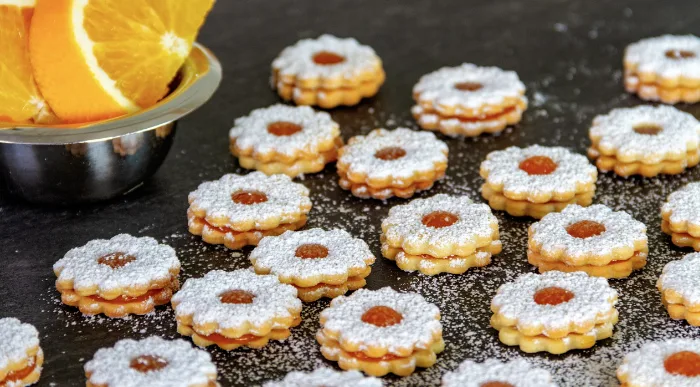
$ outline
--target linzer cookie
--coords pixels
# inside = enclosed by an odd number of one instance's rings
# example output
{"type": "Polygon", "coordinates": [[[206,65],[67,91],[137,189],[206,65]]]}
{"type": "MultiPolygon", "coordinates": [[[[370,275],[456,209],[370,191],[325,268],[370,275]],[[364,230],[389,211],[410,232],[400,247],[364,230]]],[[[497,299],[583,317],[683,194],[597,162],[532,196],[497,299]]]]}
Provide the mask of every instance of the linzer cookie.
{"type": "Polygon", "coordinates": [[[603,172],[612,171],[621,176],[639,175],[651,177],[661,174],[678,174],[690,167],[696,166],[700,160],[698,151],[700,135],[700,122],[691,115],[669,106],[637,106],[639,107],[614,109],[606,115],[600,115],[595,118],[589,133],[592,144],[588,151],[588,156],[595,160],[598,168],[603,172]]]}
{"type": "Polygon", "coordinates": [[[481,189],[482,195],[494,210],[504,210],[512,216],[528,216],[539,219],[549,213],[560,211],[572,204],[587,206],[591,204],[596,191],[597,169],[587,161],[586,156],[575,154],[563,147],[546,147],[534,145],[526,148],[511,147],[489,153],[480,168],[480,175],[486,180],[481,189]]]}
{"type": "Polygon", "coordinates": [[[527,361],[520,359],[511,361],[504,363],[494,359],[489,359],[482,363],[478,363],[468,360],[460,364],[459,368],[452,372],[446,373],[442,379],[442,387],[556,387],[549,372],[543,369],[532,367],[527,361]]]}
{"type": "Polygon", "coordinates": [[[276,276],[255,274],[252,270],[241,270],[229,272],[219,270],[211,271],[201,278],[191,278],[187,280],[180,291],[173,296],[172,304],[177,322],[177,329],[180,334],[192,337],[193,342],[200,347],[215,345],[226,350],[232,350],[242,346],[261,348],[271,340],[284,340],[290,336],[290,328],[300,324],[301,301],[296,297],[297,291],[293,286],[280,283],[276,276]]]}
{"type": "Polygon", "coordinates": [[[165,340],[159,337],[152,336],[141,340],[125,339],[117,342],[113,347],[99,349],[91,360],[86,363],[84,367],[87,378],[87,387],[121,387],[144,386],[192,387],[216,387],[217,369],[208,352],[199,349],[193,348],[191,344],[183,340],[165,340]]]}
{"type": "Polygon", "coordinates": [[[668,196],[667,202],[663,206],[661,211],[662,217],[662,230],[667,234],[671,235],[673,244],[682,247],[691,247],[696,251],[700,251],[700,182],[691,183],[668,196]]]}
{"type": "Polygon", "coordinates": [[[658,387],[662,386],[675,387],[692,387],[700,385],[700,340],[694,339],[683,339],[679,338],[658,342],[645,343],[639,350],[627,354],[617,370],[617,375],[622,387],[658,387]]]}
{"type": "Polygon", "coordinates": [[[669,35],[644,39],[628,46],[625,52],[624,61],[624,81],[626,90],[637,95],[644,100],[659,101],[670,104],[682,102],[693,103],[700,101],[700,38],[692,35],[677,36],[669,35]]]}
{"type": "Polygon", "coordinates": [[[263,238],[260,243],[251,253],[249,258],[257,274],[275,274],[282,283],[290,284],[297,288],[299,298],[305,302],[312,302],[324,297],[333,298],[344,294],[349,290],[356,290],[366,285],[365,278],[370,274],[375,258],[365,242],[352,236],[344,230],[337,229],[326,231],[318,228],[302,231],[288,231],[280,236],[263,238]]]}
{"type": "Polygon", "coordinates": [[[254,110],[247,116],[236,119],[233,127],[229,133],[231,153],[238,158],[240,166],[249,169],[256,169],[270,175],[280,173],[291,177],[322,171],[326,164],[337,159],[338,150],[343,144],[338,124],[332,120],[329,114],[324,112],[316,112],[306,106],[294,107],[279,104],[265,108],[254,110]]]}
{"type": "Polygon", "coordinates": [[[626,278],[635,270],[640,269],[646,265],[648,252],[648,243],[645,225],[624,212],[615,212],[603,205],[594,205],[586,208],[571,204],[560,213],[548,214],[540,221],[531,225],[529,229],[528,254],[528,261],[539,268],[540,273],[555,270],[564,272],[583,271],[590,275],[608,278],[626,278]]]}
{"type": "Polygon", "coordinates": [[[327,109],[342,105],[350,106],[358,104],[362,98],[374,96],[384,82],[385,76],[381,60],[372,48],[361,44],[353,38],[340,38],[330,35],[323,35],[316,39],[304,39],[284,49],[272,63],[271,85],[285,101],[292,101],[298,105],[314,105],[327,109]]]}
{"type": "Polygon", "coordinates": [[[499,340],[508,346],[519,346],[520,350],[528,353],[547,352],[554,354],[561,354],[571,350],[592,348],[596,341],[612,337],[613,327],[618,321],[618,312],[614,307],[617,301],[617,293],[604,278],[591,277],[582,272],[568,273],[552,271],[539,275],[530,273],[522,275],[514,281],[501,286],[491,304],[492,311],[491,326],[499,331],[499,340]]]}
{"type": "Polygon", "coordinates": [[[374,377],[368,377],[357,371],[347,371],[341,372],[325,368],[320,368],[310,373],[298,372],[290,372],[281,381],[263,383],[263,387],[382,387],[383,384],[381,380],[374,377]]]}
{"type": "Polygon", "coordinates": [[[404,128],[399,128],[394,130],[377,129],[364,136],[358,136],[351,138],[346,146],[340,149],[337,167],[340,178],[339,183],[342,188],[351,191],[353,195],[362,198],[386,199],[395,196],[406,198],[413,196],[416,192],[430,189],[436,181],[444,177],[448,161],[448,146],[431,133],[414,131],[404,128]]]}
{"type": "Polygon", "coordinates": [[[417,104],[412,109],[412,114],[423,129],[438,131],[449,136],[477,136],[483,133],[497,133],[503,131],[506,127],[519,123],[523,112],[527,107],[527,99],[524,95],[525,87],[515,72],[502,70],[496,67],[482,67],[466,63],[456,67],[445,67],[422,77],[413,89],[413,97],[417,104]]]}
{"type": "Polygon", "coordinates": [[[108,240],[98,239],[90,241],[86,245],[72,249],[52,266],[57,277],[56,287],[61,294],[61,299],[64,304],[78,307],[83,314],[92,315],[103,313],[109,317],[122,317],[132,314],[147,314],[154,310],[155,306],[167,304],[175,291],[179,289],[178,275],[180,270],[180,263],[174,249],[169,246],[158,243],[155,239],[148,237],[135,237],[125,234],[120,234],[108,240]]]}
{"type": "Polygon", "coordinates": [[[685,256],[683,259],[669,262],[664,268],[662,273],[657,282],[657,286],[661,294],[663,303],[672,319],[679,320],[687,320],[689,324],[696,326],[700,326],[700,253],[693,253],[685,256]]]}
{"type": "Polygon", "coordinates": [[[228,174],[215,181],[204,182],[194,191],[189,194],[188,199],[190,205],[187,212],[189,231],[195,235],[201,235],[204,242],[212,244],[223,244],[230,249],[239,249],[247,245],[256,245],[263,237],[280,235],[286,231],[299,229],[306,224],[307,215],[311,208],[308,189],[301,184],[295,183],[286,175],[277,175],[267,176],[261,172],[254,172],[247,175],[228,174]]]}
{"type": "Polygon", "coordinates": [[[391,373],[401,376],[411,375],[417,367],[427,368],[436,363],[436,355],[444,350],[439,310],[436,306],[427,302],[421,295],[414,293],[399,293],[388,287],[374,291],[361,289],[348,296],[341,296],[332,300],[329,308],[325,309],[320,316],[321,328],[315,336],[321,345],[321,352],[326,359],[338,362],[341,369],[348,370],[359,370],[371,376],[381,376],[391,373]]]}
{"type": "Polygon", "coordinates": [[[396,261],[398,267],[406,271],[419,271],[424,274],[432,275],[445,272],[455,274],[461,274],[472,267],[481,267],[490,263],[492,255],[500,253],[502,247],[499,237],[498,221],[486,204],[474,204],[469,198],[439,194],[427,199],[415,199],[407,204],[392,207],[387,218],[382,223],[382,253],[388,259],[396,261]]]}
{"type": "Polygon", "coordinates": [[[21,323],[17,318],[2,318],[0,321],[0,385],[10,387],[20,387],[32,385],[39,380],[42,369],[44,358],[43,352],[39,345],[39,337],[38,332],[35,327],[29,324],[21,323]]]}

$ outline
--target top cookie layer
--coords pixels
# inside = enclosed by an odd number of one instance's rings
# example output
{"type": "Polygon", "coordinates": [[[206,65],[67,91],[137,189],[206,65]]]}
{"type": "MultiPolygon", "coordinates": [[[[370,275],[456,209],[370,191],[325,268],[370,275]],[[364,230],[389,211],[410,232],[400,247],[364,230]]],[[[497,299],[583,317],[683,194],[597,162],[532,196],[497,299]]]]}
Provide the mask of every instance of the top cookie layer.
{"type": "Polygon", "coordinates": [[[664,79],[673,79],[682,77],[696,80],[700,80],[700,38],[693,35],[676,36],[672,35],[665,35],[657,37],[644,39],[629,45],[625,52],[624,61],[627,66],[635,67],[637,73],[653,73],[664,79]],[[682,53],[691,53],[691,56],[682,53]]]}

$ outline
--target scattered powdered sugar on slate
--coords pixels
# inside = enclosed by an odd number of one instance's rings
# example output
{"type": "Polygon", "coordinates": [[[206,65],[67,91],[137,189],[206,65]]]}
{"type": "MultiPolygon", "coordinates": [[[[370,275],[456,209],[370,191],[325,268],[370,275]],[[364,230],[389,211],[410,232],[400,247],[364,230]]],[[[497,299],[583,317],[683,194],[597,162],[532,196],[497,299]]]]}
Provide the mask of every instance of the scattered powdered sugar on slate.
{"type": "Polygon", "coordinates": [[[670,262],[666,264],[660,277],[658,283],[661,291],[670,290],[674,291],[680,295],[683,299],[683,304],[688,307],[692,305],[700,305],[700,253],[692,253],[685,256],[683,259],[670,262]]]}
{"type": "Polygon", "coordinates": [[[673,223],[687,222],[691,225],[700,226],[700,182],[688,184],[679,190],[672,193],[668,198],[667,202],[663,205],[662,209],[664,213],[671,213],[670,220],[673,223]]]}
{"type": "Polygon", "coordinates": [[[700,38],[693,35],[684,35],[680,36],[668,35],[665,35],[656,37],[644,39],[629,45],[625,51],[624,61],[628,64],[637,66],[637,72],[650,73],[654,73],[663,78],[672,78],[684,77],[694,79],[700,79],[700,38]],[[679,59],[667,57],[666,52],[670,50],[687,51],[694,53],[694,57],[679,59]]]}

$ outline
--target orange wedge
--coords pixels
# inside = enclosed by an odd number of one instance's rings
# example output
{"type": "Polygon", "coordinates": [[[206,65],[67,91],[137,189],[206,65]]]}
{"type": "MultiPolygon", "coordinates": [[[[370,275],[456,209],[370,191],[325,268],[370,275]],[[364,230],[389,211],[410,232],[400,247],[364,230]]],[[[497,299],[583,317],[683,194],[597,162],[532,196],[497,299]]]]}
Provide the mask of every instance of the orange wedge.
{"type": "Polygon", "coordinates": [[[37,0],[30,36],[30,51],[32,64],[39,88],[57,115],[66,122],[86,122],[110,118],[134,112],[155,104],[169,92],[168,86],[187,57],[198,32],[215,0],[37,0]]]}
{"type": "Polygon", "coordinates": [[[31,69],[28,46],[30,24],[34,7],[34,0],[0,0],[0,121],[7,122],[41,122],[49,116],[48,109],[35,84],[31,69]]]}

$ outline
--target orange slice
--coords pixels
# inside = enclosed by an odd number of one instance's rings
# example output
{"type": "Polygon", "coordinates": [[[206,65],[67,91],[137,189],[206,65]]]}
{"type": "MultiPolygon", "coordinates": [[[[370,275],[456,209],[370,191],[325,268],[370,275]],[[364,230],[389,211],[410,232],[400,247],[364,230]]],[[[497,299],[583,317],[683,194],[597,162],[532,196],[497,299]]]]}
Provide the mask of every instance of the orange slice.
{"type": "Polygon", "coordinates": [[[187,57],[198,32],[215,0],[37,0],[30,37],[30,51],[32,64],[39,88],[57,115],[63,120],[69,122],[94,121],[123,115],[154,105],[169,92],[168,86],[187,57]]]}
{"type": "Polygon", "coordinates": [[[48,115],[48,109],[35,84],[31,69],[28,46],[30,24],[35,4],[34,0],[0,0],[0,121],[21,122],[40,121],[48,115]]]}

